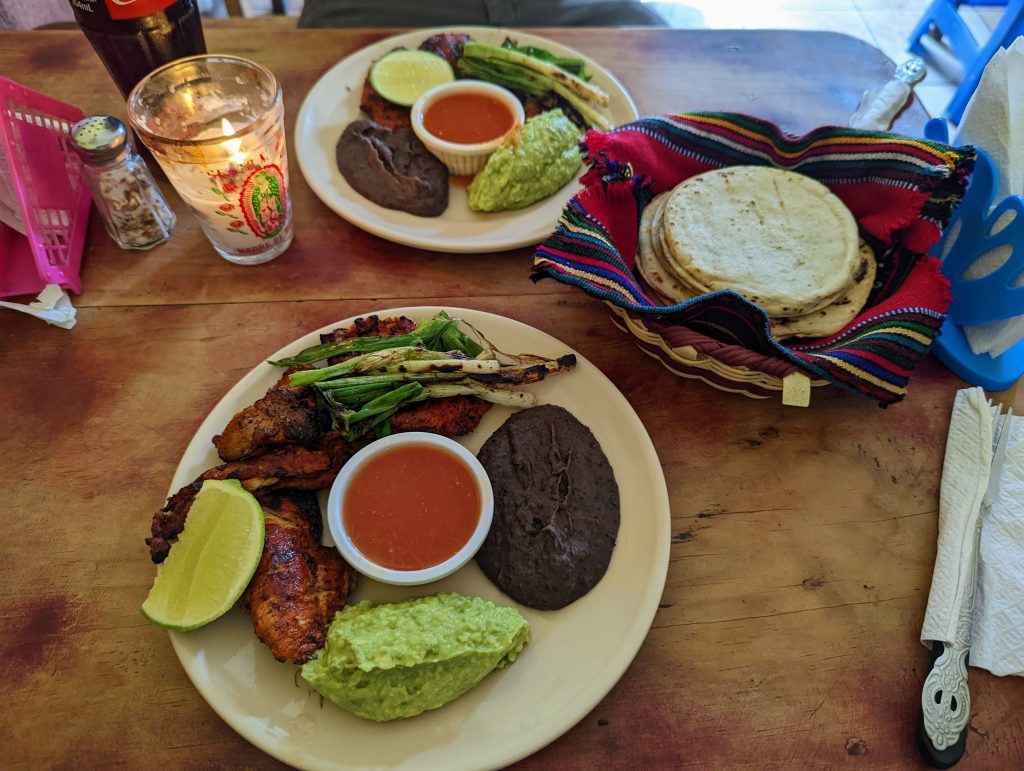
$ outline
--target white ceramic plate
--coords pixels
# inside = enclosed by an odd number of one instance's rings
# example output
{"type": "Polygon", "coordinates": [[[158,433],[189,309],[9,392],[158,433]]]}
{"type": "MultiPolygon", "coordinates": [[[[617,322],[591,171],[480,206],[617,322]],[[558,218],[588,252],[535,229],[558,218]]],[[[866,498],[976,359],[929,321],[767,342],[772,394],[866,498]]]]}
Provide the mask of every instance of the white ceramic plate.
{"type": "Polygon", "coordinates": [[[610,95],[609,114],[615,126],[637,119],[637,107],[621,83],[609,72],[589,58],[552,40],[516,30],[482,27],[448,27],[417,31],[389,37],[350,55],[326,72],[308,93],[298,114],[294,144],[300,169],[311,188],[326,205],[354,225],[383,238],[406,245],[437,251],[462,252],[485,252],[506,250],[541,243],[552,231],[566,202],[580,189],[576,180],[548,198],[522,210],[482,214],[468,210],[466,188],[455,183],[450,186],[449,207],[440,217],[420,217],[378,206],[357,193],[344,179],[336,165],[335,148],[343,129],[354,120],[367,117],[358,109],[363,83],[371,63],[396,47],[416,48],[429,36],[441,32],[467,33],[480,42],[500,45],[507,35],[521,44],[543,47],[558,55],[581,57],[587,61],[595,83],[610,95]]]}
{"type": "MultiPolygon", "coordinates": [[[[646,431],[626,399],[594,365],[580,356],[576,368],[531,387],[541,403],[561,404],[592,430],[608,457],[621,492],[621,525],[608,572],[591,593],[559,611],[539,611],[517,606],[530,623],[532,639],[514,666],[491,675],[468,693],[448,705],[410,719],[380,724],[360,719],[316,695],[297,675],[297,666],[275,662],[268,648],[256,640],[250,618],[239,607],[197,632],[171,634],[172,643],[189,677],[212,708],[243,737],[282,761],[303,768],[396,768],[471,769],[503,767],[536,751],[560,736],[593,709],[623,674],[645,638],[660,601],[666,576],[670,539],[670,519],[667,492],[660,463],[646,431]]],[[[211,441],[237,411],[259,399],[280,375],[280,370],[262,362],[228,392],[199,428],[177,468],[170,494],[219,462],[211,441]]],[[[353,599],[392,601],[449,590],[515,606],[472,563],[438,583],[417,587],[386,586],[362,577],[353,599]]],[[[476,327],[502,351],[533,353],[553,357],[572,351],[556,339],[522,323],[484,312],[448,308],[450,312],[476,327]]],[[[474,453],[510,412],[497,406],[489,410],[479,428],[462,442],[474,453]]],[[[353,323],[350,318],[309,334],[265,358],[278,359],[320,342],[318,333],[353,323]]],[[[383,316],[429,317],[439,309],[421,307],[378,311],[383,316]]]]}

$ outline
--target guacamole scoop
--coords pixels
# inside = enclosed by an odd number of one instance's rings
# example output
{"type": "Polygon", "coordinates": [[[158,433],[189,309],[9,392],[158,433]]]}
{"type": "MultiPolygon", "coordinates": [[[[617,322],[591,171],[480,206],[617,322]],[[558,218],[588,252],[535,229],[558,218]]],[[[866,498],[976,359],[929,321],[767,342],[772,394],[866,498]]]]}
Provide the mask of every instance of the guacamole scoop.
{"type": "Polygon", "coordinates": [[[302,667],[301,675],[318,693],[361,717],[376,721],[411,717],[446,704],[472,688],[492,671],[513,664],[529,639],[529,623],[513,608],[500,606],[483,599],[451,593],[442,593],[391,604],[380,604],[367,600],[340,610],[329,628],[324,648],[302,667]]]}
{"type": "Polygon", "coordinates": [[[559,108],[541,113],[527,120],[521,129],[511,133],[489,158],[485,167],[472,181],[468,189],[470,210],[486,212],[523,208],[549,196],[573,179],[581,165],[581,157],[578,145],[581,135],[579,128],[569,120],[559,108]]]}

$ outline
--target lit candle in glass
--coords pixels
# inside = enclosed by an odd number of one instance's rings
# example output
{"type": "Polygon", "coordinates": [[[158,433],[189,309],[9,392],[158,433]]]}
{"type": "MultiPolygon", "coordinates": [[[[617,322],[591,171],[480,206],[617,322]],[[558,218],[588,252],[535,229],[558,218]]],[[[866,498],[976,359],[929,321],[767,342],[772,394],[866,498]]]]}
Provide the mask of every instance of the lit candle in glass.
{"type": "Polygon", "coordinates": [[[262,65],[234,56],[205,55],[181,59],[155,71],[137,85],[129,97],[129,118],[140,139],[148,147],[185,203],[191,208],[218,254],[238,264],[258,264],[272,259],[287,249],[293,237],[281,90],[274,76],[262,65]]]}

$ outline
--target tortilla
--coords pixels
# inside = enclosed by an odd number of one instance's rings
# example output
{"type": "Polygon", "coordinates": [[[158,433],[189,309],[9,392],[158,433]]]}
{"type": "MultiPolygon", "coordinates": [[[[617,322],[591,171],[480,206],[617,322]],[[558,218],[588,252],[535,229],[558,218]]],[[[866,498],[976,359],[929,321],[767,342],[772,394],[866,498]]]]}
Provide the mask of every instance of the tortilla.
{"type": "Polygon", "coordinates": [[[839,331],[856,318],[863,309],[873,287],[877,271],[877,265],[873,250],[862,240],[859,252],[861,261],[855,283],[848,293],[824,308],[802,316],[771,319],[771,331],[773,336],[779,339],[791,337],[816,338],[827,337],[839,331]]]}
{"type": "Polygon", "coordinates": [[[636,263],[637,269],[641,277],[659,301],[666,305],[673,305],[692,298],[697,295],[679,282],[658,254],[655,245],[660,228],[661,214],[665,202],[672,192],[666,191],[654,197],[643,211],[640,222],[636,263]]]}
{"type": "Polygon", "coordinates": [[[734,166],[698,174],[676,187],[665,204],[661,233],[667,261],[679,281],[704,290],[733,289],[759,305],[771,316],[802,316],[822,308],[849,292],[860,266],[857,222],[843,203],[822,184],[804,175],[764,166],[734,166]]]}

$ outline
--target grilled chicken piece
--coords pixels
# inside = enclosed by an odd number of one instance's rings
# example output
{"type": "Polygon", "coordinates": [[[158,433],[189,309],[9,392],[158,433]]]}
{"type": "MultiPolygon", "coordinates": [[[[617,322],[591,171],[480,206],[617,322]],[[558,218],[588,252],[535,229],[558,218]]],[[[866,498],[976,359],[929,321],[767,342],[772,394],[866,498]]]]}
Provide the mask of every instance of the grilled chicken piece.
{"type": "Polygon", "coordinates": [[[220,457],[226,461],[233,461],[263,452],[270,448],[293,444],[312,445],[321,439],[330,428],[330,418],[318,409],[315,390],[308,387],[292,387],[289,382],[290,373],[309,367],[289,368],[278,382],[260,399],[234,416],[222,433],[212,438],[220,457]]]}
{"type": "Polygon", "coordinates": [[[395,104],[383,98],[372,86],[368,76],[364,82],[360,103],[360,107],[369,117],[373,121],[381,126],[395,131],[405,128],[411,128],[410,109],[395,104]]]}
{"type": "MultiPolygon", "coordinates": [[[[317,413],[314,391],[311,387],[292,388],[282,377],[258,402],[236,414],[223,433],[213,439],[223,459],[230,456],[237,458],[208,470],[170,497],[164,507],[153,516],[151,538],[147,539],[153,562],[160,563],[165,559],[171,547],[170,541],[180,534],[194,497],[205,479],[238,479],[247,490],[317,490],[329,487],[343,464],[355,452],[338,432],[328,430],[317,413]]],[[[426,431],[451,436],[461,436],[473,431],[491,404],[471,396],[459,396],[417,403],[398,412],[392,417],[392,427],[395,432],[426,431]]],[[[356,319],[352,325],[321,335],[322,343],[357,336],[406,334],[416,328],[416,322],[406,317],[381,318],[374,315],[356,319]]],[[[342,360],[345,356],[332,359],[330,363],[342,360]]]]}
{"type": "Polygon", "coordinates": [[[244,488],[252,492],[282,489],[299,490],[317,490],[329,487],[344,463],[354,453],[351,447],[337,432],[331,432],[324,437],[319,444],[311,448],[292,445],[244,460],[229,462],[208,470],[169,498],[165,507],[154,515],[151,528],[152,537],[147,540],[153,562],[160,563],[165,559],[171,547],[170,540],[181,534],[190,506],[205,479],[238,479],[244,488]]]}
{"type": "Polygon", "coordinates": [[[483,416],[490,407],[490,403],[473,396],[455,396],[417,403],[399,411],[392,416],[391,425],[394,432],[422,431],[440,434],[447,437],[462,436],[470,433],[477,428],[483,416]]]}
{"type": "Polygon", "coordinates": [[[323,646],[328,628],[336,612],[344,606],[356,583],[356,573],[335,550],[320,543],[322,523],[316,496],[309,492],[272,492],[259,494],[265,517],[266,534],[263,555],[254,575],[242,598],[242,607],[251,615],[256,635],[260,641],[269,646],[275,659],[300,664],[306,662],[323,646]]]}
{"type": "MultiPolygon", "coordinates": [[[[404,316],[398,317],[381,318],[375,314],[370,316],[356,318],[353,324],[348,327],[339,328],[327,333],[321,334],[321,342],[326,343],[356,337],[402,335],[411,333],[417,326],[417,321],[404,316]]],[[[328,360],[330,364],[336,363],[346,357],[339,357],[328,360]]]]}
{"type": "Polygon", "coordinates": [[[462,57],[464,44],[471,38],[468,34],[454,33],[439,33],[428,38],[422,42],[419,48],[446,59],[454,71],[458,73],[457,61],[462,57]]]}
{"type": "MultiPolygon", "coordinates": [[[[364,80],[359,107],[372,120],[381,126],[395,131],[405,128],[411,128],[410,108],[398,105],[383,98],[373,87],[368,74],[364,80]]],[[[463,45],[469,36],[458,34],[439,34],[425,40],[419,48],[445,58],[457,73],[456,62],[462,55],[463,45]]]]}

